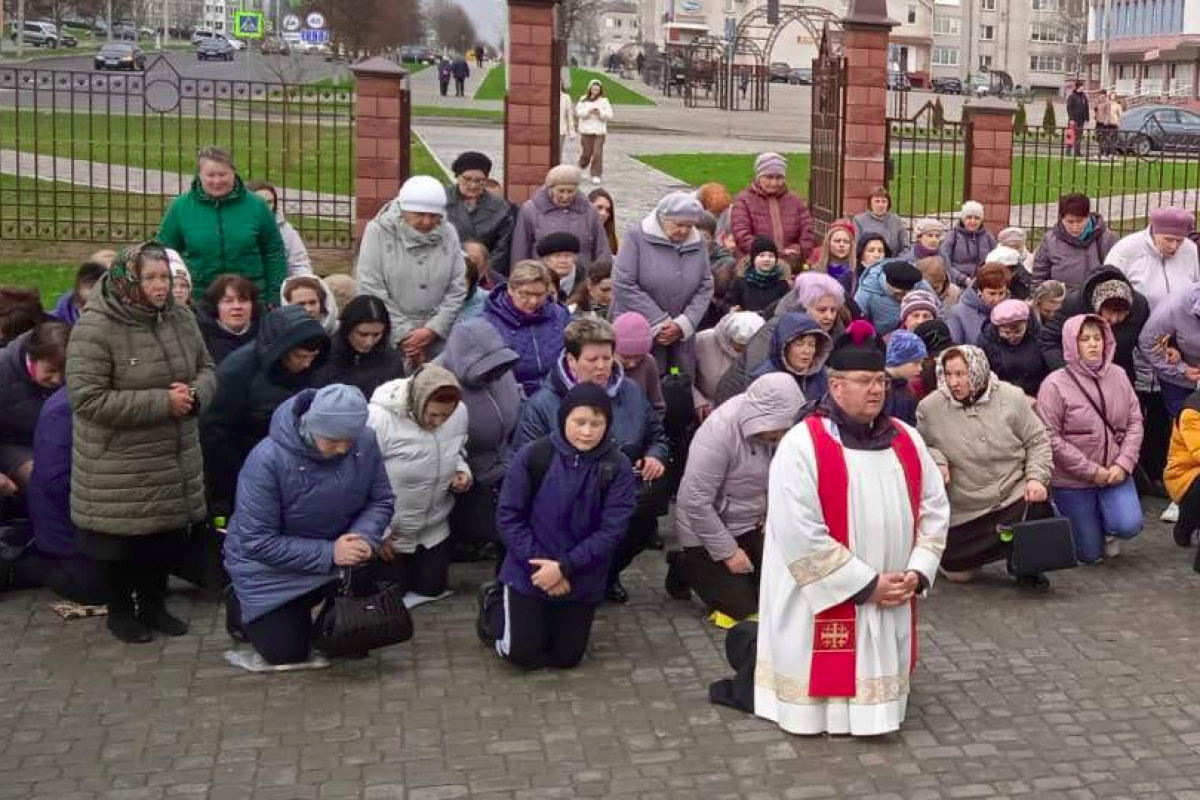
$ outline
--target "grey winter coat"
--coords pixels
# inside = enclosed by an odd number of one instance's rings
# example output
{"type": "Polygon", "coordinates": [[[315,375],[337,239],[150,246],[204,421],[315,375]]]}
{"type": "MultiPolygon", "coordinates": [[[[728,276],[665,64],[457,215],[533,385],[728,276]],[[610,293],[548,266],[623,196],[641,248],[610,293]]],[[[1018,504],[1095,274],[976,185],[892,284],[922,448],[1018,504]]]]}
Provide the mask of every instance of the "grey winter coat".
{"type": "Polygon", "coordinates": [[[465,263],[458,234],[453,226],[445,222],[428,234],[422,234],[404,223],[398,202],[393,201],[383,207],[365,229],[356,268],[359,294],[373,294],[385,301],[391,318],[393,341],[399,343],[413,330],[423,327],[431,329],[444,341],[447,337],[466,298],[467,289],[465,263]]]}
{"type": "Polygon", "coordinates": [[[585,196],[578,193],[571,205],[561,208],[554,204],[548,189],[543,188],[522,205],[518,213],[512,238],[511,264],[528,259],[536,259],[535,245],[537,241],[549,233],[568,232],[577,236],[581,244],[579,263],[585,267],[599,258],[612,255],[606,233],[597,213],[585,196]]]}
{"type": "Polygon", "coordinates": [[[908,229],[904,222],[896,213],[889,211],[881,218],[868,211],[864,211],[854,216],[853,221],[859,241],[865,236],[874,234],[883,237],[892,257],[905,258],[911,258],[911,247],[908,229]]]}
{"type": "Polygon", "coordinates": [[[216,386],[214,364],[192,313],[169,299],[167,307],[158,313],[127,305],[111,295],[106,275],[90,298],[70,338],[67,354],[68,393],[74,414],[71,489],[71,519],[80,529],[118,536],[141,536],[180,530],[206,519],[206,510],[202,460],[197,419],[214,397],[216,386]],[[177,381],[196,388],[197,413],[177,419],[170,415],[169,386],[177,381]]]}
{"type": "Polygon", "coordinates": [[[1061,221],[1047,233],[1035,253],[1032,271],[1033,283],[1035,287],[1049,280],[1059,280],[1065,284],[1069,292],[1081,288],[1088,277],[1103,266],[1109,252],[1118,240],[1117,236],[1107,228],[1098,214],[1092,214],[1093,232],[1085,238],[1075,237],[1066,232],[1061,221]]]}
{"type": "Polygon", "coordinates": [[[985,305],[974,287],[970,287],[962,295],[960,301],[945,312],[944,319],[956,344],[978,344],[984,324],[989,320],[991,309],[985,305]]]}
{"type": "Polygon", "coordinates": [[[485,192],[473,209],[468,209],[456,186],[447,187],[446,218],[456,230],[462,242],[477,241],[488,248],[490,272],[505,276],[509,275],[512,238],[514,225],[510,205],[506,199],[485,192]]]}
{"type": "Polygon", "coordinates": [[[713,561],[721,561],[734,555],[738,546],[734,539],[764,524],[767,508],[766,484],[775,446],[755,440],[754,435],[775,430],[787,430],[793,425],[805,399],[794,379],[784,373],[772,373],[755,380],[745,393],[733,398],[718,408],[702,424],[692,440],[685,471],[678,492],[675,519],[680,546],[685,548],[703,546],[713,561]]]}
{"type": "Polygon", "coordinates": [[[961,221],[952,228],[941,246],[939,253],[948,269],[951,281],[960,286],[966,286],[986,260],[986,256],[996,247],[996,238],[982,226],[973,233],[967,231],[961,221]]]}

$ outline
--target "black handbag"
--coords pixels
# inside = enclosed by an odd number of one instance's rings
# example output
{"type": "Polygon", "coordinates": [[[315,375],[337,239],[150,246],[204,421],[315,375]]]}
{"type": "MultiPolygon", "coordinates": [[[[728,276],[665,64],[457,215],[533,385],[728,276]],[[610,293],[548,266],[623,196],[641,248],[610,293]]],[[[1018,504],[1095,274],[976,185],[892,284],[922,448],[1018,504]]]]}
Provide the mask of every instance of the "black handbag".
{"type": "Polygon", "coordinates": [[[359,595],[354,594],[349,570],[342,570],[339,589],[324,605],[314,624],[312,647],[330,658],[360,655],[372,650],[408,641],[413,635],[413,623],[399,587],[391,582],[376,584],[372,591],[359,595]]]}
{"type": "Polygon", "coordinates": [[[1022,520],[1012,525],[1010,531],[1002,532],[1002,539],[1005,534],[1011,535],[1012,551],[1009,564],[1010,572],[1019,577],[1072,568],[1078,566],[1071,522],[1067,517],[1056,516],[1044,519],[1027,520],[1031,503],[1027,505],[1022,520]]]}

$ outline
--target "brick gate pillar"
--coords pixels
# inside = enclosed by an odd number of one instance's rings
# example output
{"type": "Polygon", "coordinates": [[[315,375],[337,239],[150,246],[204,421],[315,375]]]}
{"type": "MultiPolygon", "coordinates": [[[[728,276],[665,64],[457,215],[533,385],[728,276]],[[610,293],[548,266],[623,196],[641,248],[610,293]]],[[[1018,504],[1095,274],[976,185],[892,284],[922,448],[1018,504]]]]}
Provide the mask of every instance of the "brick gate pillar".
{"type": "Polygon", "coordinates": [[[1012,149],[1015,108],[1009,103],[983,100],[978,102],[969,102],[964,106],[963,119],[966,124],[966,160],[964,198],[982,203],[985,210],[984,225],[994,234],[1009,226],[1011,198],[1012,149]]]}
{"type": "Polygon", "coordinates": [[[898,24],[887,17],[886,0],[852,0],[847,16],[843,21],[843,54],[846,64],[845,91],[845,132],[842,198],[842,216],[849,217],[868,208],[870,193],[873,188],[886,185],[887,137],[887,59],[890,30],[898,24]]]}
{"type": "Polygon", "coordinates": [[[509,19],[507,89],[505,97],[504,170],[506,196],[512,202],[521,204],[541,188],[547,171],[559,162],[558,122],[560,85],[556,41],[556,0],[509,0],[509,19]]]}
{"type": "Polygon", "coordinates": [[[410,173],[410,132],[411,120],[410,95],[407,84],[407,71],[384,57],[372,57],[350,67],[356,78],[354,202],[356,248],[367,224],[385,203],[393,199],[410,173]]]}

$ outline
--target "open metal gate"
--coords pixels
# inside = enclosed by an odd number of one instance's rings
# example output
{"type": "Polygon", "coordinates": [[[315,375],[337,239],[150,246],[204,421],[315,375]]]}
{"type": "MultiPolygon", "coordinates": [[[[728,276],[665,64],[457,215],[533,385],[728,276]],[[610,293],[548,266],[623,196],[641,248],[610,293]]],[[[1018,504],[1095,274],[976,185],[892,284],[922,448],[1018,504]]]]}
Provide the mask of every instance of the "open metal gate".
{"type": "Polygon", "coordinates": [[[845,60],[837,50],[828,24],[823,31],[818,57],[813,61],[811,152],[809,183],[809,202],[817,237],[822,238],[832,223],[842,216],[845,109],[845,60]]]}

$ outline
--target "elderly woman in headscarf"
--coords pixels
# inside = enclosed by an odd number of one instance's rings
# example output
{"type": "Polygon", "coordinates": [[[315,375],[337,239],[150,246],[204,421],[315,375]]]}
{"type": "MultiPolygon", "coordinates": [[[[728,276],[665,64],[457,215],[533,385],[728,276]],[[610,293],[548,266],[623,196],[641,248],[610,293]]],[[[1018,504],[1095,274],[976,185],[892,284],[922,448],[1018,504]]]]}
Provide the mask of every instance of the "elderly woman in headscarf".
{"type": "Polygon", "coordinates": [[[536,259],[536,243],[550,233],[564,232],[573,234],[578,238],[581,246],[579,257],[581,263],[590,264],[599,258],[612,255],[607,235],[599,215],[592,203],[578,191],[583,178],[581,170],[573,165],[559,165],[548,171],[543,188],[522,205],[518,213],[512,238],[511,263],[515,264],[525,260],[536,259]]]}
{"type": "Polygon", "coordinates": [[[631,311],[641,314],[652,327],[655,339],[653,353],[662,373],[673,365],[695,375],[694,337],[713,297],[714,280],[709,265],[707,247],[695,223],[705,211],[691,193],[673,192],[663,198],[651,214],[629,228],[615,265],[613,302],[609,314],[614,319],[624,312],[631,311]]]}
{"type": "MultiPolygon", "coordinates": [[[[1001,540],[996,530],[1041,514],[1029,506],[1046,502],[1053,469],[1053,455],[1048,434],[1022,389],[996,378],[982,349],[964,344],[945,350],[937,361],[938,390],[925,397],[917,408],[917,426],[946,482],[951,506],[950,532],[941,565],[947,578],[957,583],[972,580],[983,565],[1009,558],[1012,544],[1001,540]]],[[[1018,582],[1037,589],[1049,588],[1044,574],[1019,578],[1018,582]]]]}
{"type": "Polygon", "coordinates": [[[713,328],[701,332],[696,336],[697,370],[693,383],[693,395],[699,419],[703,420],[711,410],[719,381],[745,350],[748,343],[764,324],[762,316],[754,312],[737,312],[726,316],[713,328]]]}
{"type": "Polygon", "coordinates": [[[770,235],[780,249],[782,256],[794,267],[808,261],[816,244],[811,215],[805,203],[795,194],[788,191],[787,180],[787,163],[783,156],[769,152],[758,156],[755,162],[755,181],[736,196],[731,213],[731,228],[740,255],[749,254],[756,235],[770,235]]]}
{"type": "Polygon", "coordinates": [[[193,314],[175,302],[167,253],[157,241],[132,247],[101,281],[74,329],[67,350],[68,394],[74,414],[71,512],[82,553],[102,563],[109,600],[108,631],[126,643],[149,643],[153,630],[174,637],[187,633],[188,625],[166,611],[167,571],[194,528],[205,521],[207,514],[197,419],[216,391],[215,369],[193,314]]]}

